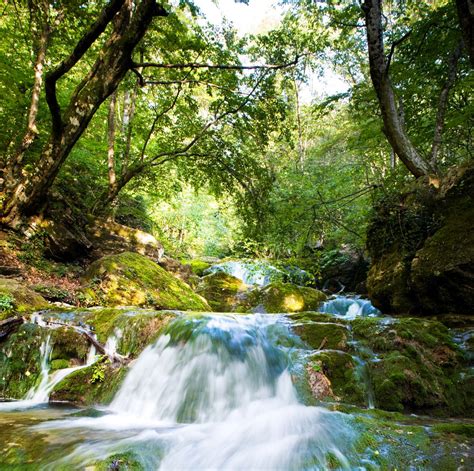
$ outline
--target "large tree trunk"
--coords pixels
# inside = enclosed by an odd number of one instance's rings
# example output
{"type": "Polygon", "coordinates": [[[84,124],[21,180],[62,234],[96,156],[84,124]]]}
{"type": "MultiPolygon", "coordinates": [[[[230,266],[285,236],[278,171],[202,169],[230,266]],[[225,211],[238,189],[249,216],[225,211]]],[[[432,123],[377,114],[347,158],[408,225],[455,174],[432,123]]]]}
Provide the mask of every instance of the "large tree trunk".
{"type": "Polygon", "coordinates": [[[154,16],[165,16],[166,12],[153,0],[142,0],[137,6],[132,19],[131,10],[132,1],[128,0],[124,4],[114,20],[113,31],[103,47],[92,69],[76,89],[59,123],[53,121],[53,132],[43,151],[35,173],[17,184],[15,188],[7,197],[1,220],[5,224],[15,226],[22,216],[35,213],[44,205],[47,193],[54,181],[62,165],[77,141],[85,130],[98,108],[114,91],[132,65],[132,52],[144,35],[154,16]]]}
{"type": "Polygon", "coordinates": [[[462,31],[464,42],[470,59],[471,67],[474,67],[474,0],[456,0],[460,26],[462,31]]]}
{"type": "Polygon", "coordinates": [[[397,105],[397,101],[388,71],[388,62],[385,57],[383,38],[381,0],[366,0],[362,7],[365,13],[369,60],[371,78],[377,95],[384,125],[384,132],[395,153],[415,177],[427,175],[436,173],[434,168],[422,157],[412,143],[405,130],[403,117],[397,105]]]}

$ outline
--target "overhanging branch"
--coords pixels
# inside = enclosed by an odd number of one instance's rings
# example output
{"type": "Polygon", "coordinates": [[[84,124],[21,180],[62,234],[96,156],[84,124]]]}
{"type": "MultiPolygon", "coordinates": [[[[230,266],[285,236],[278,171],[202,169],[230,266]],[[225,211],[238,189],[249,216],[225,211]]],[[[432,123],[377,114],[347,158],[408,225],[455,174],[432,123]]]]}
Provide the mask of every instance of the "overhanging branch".
{"type": "Polygon", "coordinates": [[[216,64],[192,62],[186,63],[173,63],[171,64],[150,62],[136,63],[132,63],[132,69],[141,68],[146,68],[150,67],[162,69],[183,69],[187,68],[194,69],[198,69],[202,68],[224,70],[277,70],[291,67],[296,65],[301,57],[301,55],[297,55],[293,61],[281,64],[259,64],[251,65],[229,64],[216,64]]]}

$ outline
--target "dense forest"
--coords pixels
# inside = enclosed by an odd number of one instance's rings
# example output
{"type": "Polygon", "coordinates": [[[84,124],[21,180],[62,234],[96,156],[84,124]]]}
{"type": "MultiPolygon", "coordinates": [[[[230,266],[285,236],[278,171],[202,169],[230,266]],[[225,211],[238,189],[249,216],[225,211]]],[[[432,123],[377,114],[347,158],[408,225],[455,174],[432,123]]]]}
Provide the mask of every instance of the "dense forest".
{"type": "Polygon", "coordinates": [[[474,311],[474,75],[474,7],[471,0],[372,0],[334,1],[280,0],[263,13],[256,0],[234,0],[243,15],[262,17],[259,25],[248,33],[227,18],[226,1],[184,0],[11,0],[0,6],[0,346],[0,427],[16,426],[18,446],[0,431],[0,443],[6,450],[1,467],[33,465],[40,469],[467,469],[474,465],[472,411],[472,315],[474,311]],[[411,420],[410,412],[430,416],[424,423],[411,420]],[[221,12],[222,22],[210,18],[211,7],[221,12]],[[271,452],[270,435],[281,445],[271,452]],[[57,409],[58,401],[72,406],[57,409]]]}

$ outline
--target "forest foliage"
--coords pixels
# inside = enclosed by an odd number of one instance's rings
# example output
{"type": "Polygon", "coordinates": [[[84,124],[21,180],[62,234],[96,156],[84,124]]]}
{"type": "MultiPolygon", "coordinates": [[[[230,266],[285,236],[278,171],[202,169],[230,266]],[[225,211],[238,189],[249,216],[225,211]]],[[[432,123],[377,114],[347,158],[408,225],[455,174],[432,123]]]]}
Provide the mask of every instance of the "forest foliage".
{"type": "Polygon", "coordinates": [[[370,210],[378,200],[400,190],[413,177],[390,133],[390,125],[400,125],[411,148],[435,177],[472,159],[473,104],[470,48],[459,17],[463,1],[384,1],[380,25],[385,43],[382,83],[379,88],[368,52],[367,24],[380,1],[352,2],[284,1],[282,21],[272,30],[242,37],[230,23],[210,25],[193,2],[117,1],[75,1],[20,0],[5,3],[0,19],[0,92],[0,153],[2,160],[2,223],[13,224],[19,214],[43,211],[58,197],[87,215],[115,217],[117,221],[152,232],[178,254],[220,256],[238,252],[277,257],[298,256],[322,246],[333,248],[345,243],[363,247],[370,210]],[[347,80],[346,92],[304,99],[308,82],[330,70],[347,80]],[[104,86],[90,85],[118,34],[131,50],[123,65],[117,60],[104,73],[104,86]],[[91,86],[90,103],[95,112],[78,112],[82,91],[91,86]],[[136,17],[151,14],[146,31],[133,30],[136,17]],[[396,117],[384,112],[384,92],[395,101],[396,117]],[[110,8],[116,8],[99,32],[96,27],[110,8]],[[92,33],[97,36],[79,55],[77,51],[92,33]],[[56,98],[60,114],[53,111],[56,98]],[[56,89],[52,100],[51,83],[56,89]]]}

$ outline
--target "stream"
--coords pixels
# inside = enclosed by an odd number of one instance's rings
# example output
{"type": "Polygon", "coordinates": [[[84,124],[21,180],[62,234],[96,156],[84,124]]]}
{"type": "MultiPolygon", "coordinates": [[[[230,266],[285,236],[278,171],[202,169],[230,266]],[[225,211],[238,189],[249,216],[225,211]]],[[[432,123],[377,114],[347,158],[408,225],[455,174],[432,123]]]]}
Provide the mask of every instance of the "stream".
{"type": "MultiPolygon", "coordinates": [[[[304,360],[312,353],[292,329],[291,321],[284,315],[250,314],[246,315],[216,314],[187,315],[179,313],[159,338],[144,349],[131,364],[124,380],[109,406],[79,409],[68,404],[48,403],[49,394],[64,377],[95,362],[95,352],[92,346],[85,364],[49,373],[50,339],[48,335],[41,345],[41,375],[39,383],[22,400],[0,403],[0,443],[4,446],[2,459],[7,463],[33,465],[32,469],[50,470],[119,469],[174,470],[273,470],[385,469],[378,458],[382,454],[395,468],[409,461],[411,470],[426,463],[428,452],[417,445],[400,458],[400,451],[413,446],[407,439],[429,436],[430,422],[414,416],[397,417],[379,422],[371,395],[370,378],[366,376],[365,363],[378,360],[365,351],[357,358],[360,368],[360,381],[366,382],[368,408],[336,407],[329,402],[306,406],[296,379],[304,374],[304,360]],[[366,442],[369,433],[389,439],[382,447],[376,440],[366,442]]],[[[322,310],[337,317],[376,316],[381,314],[360,298],[344,298],[339,296],[326,303],[322,310]]],[[[463,442],[454,444],[450,451],[463,462],[473,458],[463,442]]],[[[116,353],[122,331],[117,329],[106,343],[106,350],[116,353]]],[[[436,449],[443,449],[445,444],[435,444],[436,449]]],[[[34,321],[45,324],[40,317],[34,321]]]]}

